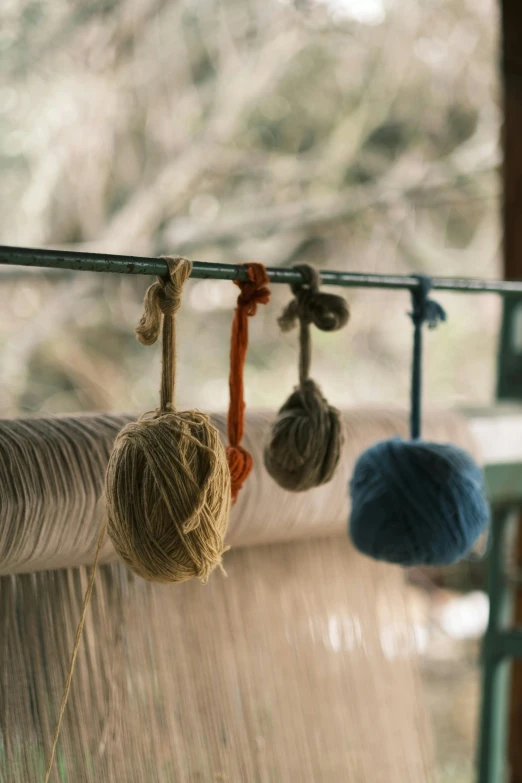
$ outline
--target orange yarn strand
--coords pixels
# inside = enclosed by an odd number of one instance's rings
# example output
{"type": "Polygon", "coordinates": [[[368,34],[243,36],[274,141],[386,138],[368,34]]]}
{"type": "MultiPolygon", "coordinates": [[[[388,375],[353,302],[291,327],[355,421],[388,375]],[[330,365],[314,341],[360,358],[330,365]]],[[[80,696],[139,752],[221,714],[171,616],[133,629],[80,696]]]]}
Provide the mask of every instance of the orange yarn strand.
{"type": "Polygon", "coordinates": [[[256,314],[258,304],[268,304],[270,297],[270,292],[267,286],[269,281],[265,266],[260,263],[245,264],[248,274],[248,281],[234,281],[241,291],[238,298],[232,326],[229,381],[230,401],[227,421],[229,445],[227,449],[227,456],[231,477],[232,503],[236,502],[239,491],[252,469],[253,463],[250,453],[241,446],[244,429],[244,413],[245,409],[243,372],[248,344],[248,317],[256,314]]]}

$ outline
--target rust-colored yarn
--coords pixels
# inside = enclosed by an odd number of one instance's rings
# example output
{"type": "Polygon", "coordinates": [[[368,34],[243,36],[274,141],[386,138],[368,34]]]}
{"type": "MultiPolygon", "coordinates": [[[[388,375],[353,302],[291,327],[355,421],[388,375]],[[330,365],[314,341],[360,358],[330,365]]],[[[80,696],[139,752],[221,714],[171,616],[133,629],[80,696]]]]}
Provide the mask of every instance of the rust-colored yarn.
{"type": "Polygon", "coordinates": [[[196,576],[205,582],[212,569],[221,563],[230,505],[230,478],[225,451],[217,431],[206,415],[196,410],[177,412],[173,404],[175,373],[175,314],[179,308],[182,287],[192,268],[191,262],[181,258],[166,258],[170,276],[158,279],[147,291],[144,303],[144,314],[136,331],[138,341],[151,346],[158,338],[163,320],[163,354],[160,408],[127,425],[118,436],[107,469],[105,489],[109,534],[118,553],[133,572],[150,581],[161,582],[181,582],[196,576]]]}
{"type": "Polygon", "coordinates": [[[303,283],[291,286],[294,298],[285,309],[279,320],[282,331],[291,330],[299,322],[300,330],[299,385],[282,407],[272,428],[264,452],[265,467],[274,480],[283,488],[292,491],[304,491],[328,482],[332,477],[340,459],[343,442],[342,426],[339,411],[328,404],[317,385],[309,376],[311,357],[310,323],[324,331],[334,331],[343,327],[349,319],[349,312],[346,300],[336,295],[319,292],[320,274],[309,264],[294,266],[303,275],[303,283]]]}
{"type": "Polygon", "coordinates": [[[268,287],[269,279],[264,265],[259,263],[245,263],[248,275],[248,281],[234,281],[241,291],[238,298],[232,326],[229,384],[230,400],[227,423],[229,444],[226,451],[230,471],[232,503],[236,502],[239,491],[253,468],[252,455],[241,446],[244,430],[244,367],[248,343],[248,318],[256,314],[258,304],[267,304],[271,296],[268,287]]]}

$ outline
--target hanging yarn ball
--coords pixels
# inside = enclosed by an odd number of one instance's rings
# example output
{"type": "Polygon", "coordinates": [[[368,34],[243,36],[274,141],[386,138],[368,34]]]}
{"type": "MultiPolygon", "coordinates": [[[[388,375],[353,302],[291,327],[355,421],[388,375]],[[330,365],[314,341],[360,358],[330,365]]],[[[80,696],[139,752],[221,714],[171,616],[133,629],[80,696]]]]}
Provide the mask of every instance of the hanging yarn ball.
{"type": "Polygon", "coordinates": [[[290,331],[299,321],[300,329],[299,385],[280,410],[271,430],[264,452],[264,461],[267,471],[282,488],[292,491],[304,491],[328,482],[332,477],[340,459],[343,441],[343,431],[339,411],[328,404],[317,384],[309,377],[311,358],[310,324],[324,331],[334,331],[343,327],[349,319],[349,311],[346,301],[340,296],[319,292],[320,274],[308,264],[294,266],[303,276],[303,283],[291,285],[294,298],[285,309],[279,320],[282,331],[290,331]]]}
{"type": "Polygon", "coordinates": [[[182,287],[193,266],[185,258],[167,258],[169,277],[159,277],[145,295],[144,314],[136,331],[137,338],[143,345],[151,345],[158,339],[163,319],[162,377],[160,409],[145,414],[137,421],[126,425],[117,438],[106,472],[105,491],[109,534],[117,552],[134,573],[150,581],[161,582],[181,582],[196,576],[205,582],[211,571],[221,563],[230,505],[230,477],[225,451],[217,431],[206,415],[196,410],[177,412],[174,407],[175,355],[175,314],[179,308],[182,287]]]}
{"type": "Polygon", "coordinates": [[[489,522],[489,508],[485,495],[482,471],[467,452],[453,445],[421,441],[422,326],[426,321],[431,329],[447,317],[440,305],[427,297],[432,284],[430,278],[422,276],[412,293],[414,333],[411,393],[410,441],[395,438],[373,445],[361,455],[356,463],[350,485],[352,507],[349,529],[353,543],[361,552],[375,559],[407,566],[418,565],[444,565],[456,562],[468,553],[489,522]]]}
{"type": "Polygon", "coordinates": [[[259,263],[244,264],[249,278],[245,281],[234,281],[241,291],[238,297],[232,327],[229,382],[230,398],[227,425],[229,444],[226,450],[231,479],[231,489],[232,503],[236,502],[239,493],[253,466],[252,456],[241,444],[244,432],[245,403],[244,398],[244,368],[248,343],[248,319],[256,314],[258,304],[266,304],[270,301],[269,279],[264,265],[259,263]]]}
{"type": "Polygon", "coordinates": [[[468,553],[489,521],[489,508],[485,497],[482,471],[467,452],[453,445],[418,441],[403,441],[398,437],[375,445],[362,454],[356,463],[350,485],[352,502],[350,533],[353,542],[359,551],[373,558],[407,566],[418,565],[443,565],[456,562],[468,553]]]}

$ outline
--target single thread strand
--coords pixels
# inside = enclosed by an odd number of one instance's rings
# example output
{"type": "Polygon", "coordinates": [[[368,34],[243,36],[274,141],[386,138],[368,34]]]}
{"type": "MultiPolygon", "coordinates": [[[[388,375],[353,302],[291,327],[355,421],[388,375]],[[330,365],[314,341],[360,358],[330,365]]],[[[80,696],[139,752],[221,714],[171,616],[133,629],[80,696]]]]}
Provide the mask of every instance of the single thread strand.
{"type": "Polygon", "coordinates": [[[160,393],[160,411],[165,412],[173,408],[175,396],[175,378],[176,356],[176,330],[175,317],[169,315],[164,317],[162,335],[162,367],[160,393]]]}
{"type": "Polygon", "coordinates": [[[411,440],[419,440],[421,437],[422,395],[422,354],[423,344],[422,323],[416,323],[414,327],[413,352],[411,390],[410,432],[411,440]]]}
{"type": "Polygon", "coordinates": [[[181,304],[181,294],[184,283],[190,275],[192,268],[192,263],[183,257],[175,256],[162,257],[167,263],[169,274],[164,277],[158,277],[155,283],[150,286],[145,295],[144,302],[144,312],[136,330],[136,338],[143,344],[149,346],[155,343],[159,337],[163,320],[162,341],[162,366],[160,392],[160,412],[166,412],[173,409],[175,390],[176,347],[175,316],[181,304]]]}
{"type": "Polygon", "coordinates": [[[300,317],[299,322],[300,329],[299,336],[299,383],[302,390],[305,388],[306,384],[309,379],[311,363],[311,338],[309,321],[300,317]]]}
{"type": "Polygon", "coordinates": [[[95,555],[87,588],[85,594],[80,619],[77,628],[75,640],[63,693],[56,727],[51,750],[48,761],[45,776],[44,783],[48,783],[51,773],[64,714],[66,707],[73,675],[76,660],[79,649],[86,616],[93,589],[95,577],[102,545],[104,540],[106,529],[106,524],[104,521],[98,540],[95,555]]]}

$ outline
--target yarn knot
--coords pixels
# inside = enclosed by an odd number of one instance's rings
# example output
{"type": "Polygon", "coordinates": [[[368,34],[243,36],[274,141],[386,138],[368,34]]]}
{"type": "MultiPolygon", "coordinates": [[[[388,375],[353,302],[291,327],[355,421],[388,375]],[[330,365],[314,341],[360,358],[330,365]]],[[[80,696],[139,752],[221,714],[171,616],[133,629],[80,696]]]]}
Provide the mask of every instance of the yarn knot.
{"type": "Polygon", "coordinates": [[[251,454],[239,444],[235,446],[228,446],[226,450],[228,464],[230,472],[231,484],[231,490],[232,502],[235,503],[238,495],[244,483],[250,474],[253,466],[253,460],[251,454]]]}
{"type": "Polygon", "coordinates": [[[319,292],[320,278],[318,271],[306,263],[293,267],[302,274],[303,282],[290,286],[295,298],[287,306],[278,320],[281,330],[285,332],[291,330],[299,320],[305,324],[313,324],[322,331],[335,331],[343,327],[349,321],[349,311],[346,301],[340,296],[319,292]]]}
{"type": "Polygon", "coordinates": [[[180,307],[181,301],[181,290],[179,286],[174,285],[170,279],[165,280],[160,278],[156,284],[158,286],[157,291],[158,304],[164,316],[174,316],[180,307]]]}
{"type": "Polygon", "coordinates": [[[157,340],[161,331],[162,316],[173,317],[179,309],[181,302],[181,291],[185,282],[192,270],[192,263],[188,260],[181,257],[163,257],[168,267],[168,276],[158,276],[156,282],[151,285],[146,293],[144,301],[144,311],[139,323],[135,330],[138,341],[145,345],[153,345],[157,340]]]}
{"type": "Polygon", "coordinates": [[[435,329],[440,322],[445,322],[447,317],[444,308],[437,302],[428,297],[432,287],[432,279],[428,276],[420,275],[417,277],[418,285],[412,292],[413,310],[410,316],[415,326],[427,323],[429,329],[435,329]]]}
{"type": "Polygon", "coordinates": [[[238,307],[243,308],[248,316],[252,316],[256,314],[258,304],[268,304],[270,297],[270,291],[267,287],[269,280],[265,267],[260,264],[248,264],[248,269],[249,279],[245,281],[234,281],[236,285],[240,288],[241,293],[238,297],[237,303],[238,307]]]}

